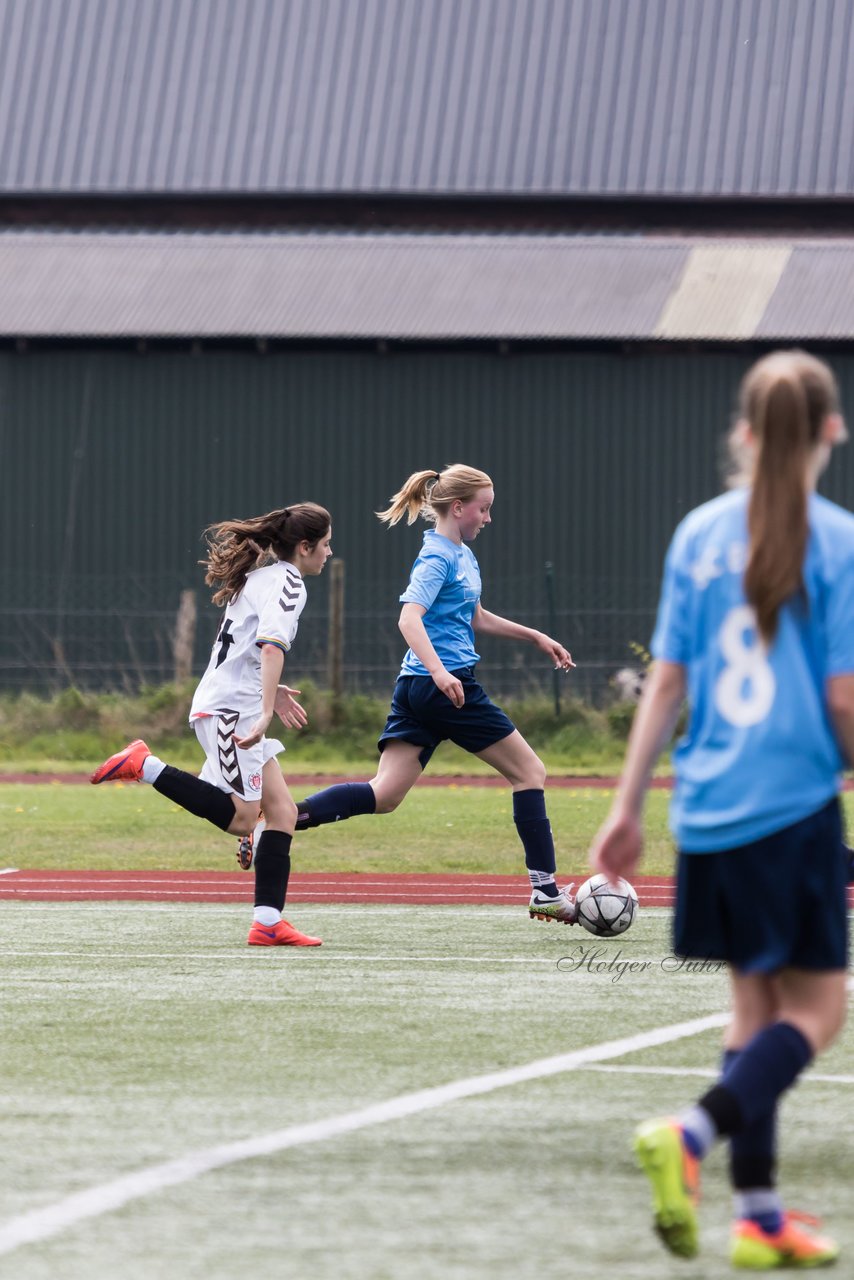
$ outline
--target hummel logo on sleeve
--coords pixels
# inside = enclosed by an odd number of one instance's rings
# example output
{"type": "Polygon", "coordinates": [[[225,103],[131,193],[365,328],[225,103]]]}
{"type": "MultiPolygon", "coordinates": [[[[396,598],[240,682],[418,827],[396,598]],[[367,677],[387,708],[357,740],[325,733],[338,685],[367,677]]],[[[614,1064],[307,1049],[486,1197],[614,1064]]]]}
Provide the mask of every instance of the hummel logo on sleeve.
{"type": "Polygon", "coordinates": [[[298,586],[294,591],[289,591],[287,585],[283,586],[282,595],[279,602],[281,609],[285,612],[290,612],[294,610],[300,593],[298,586]]]}

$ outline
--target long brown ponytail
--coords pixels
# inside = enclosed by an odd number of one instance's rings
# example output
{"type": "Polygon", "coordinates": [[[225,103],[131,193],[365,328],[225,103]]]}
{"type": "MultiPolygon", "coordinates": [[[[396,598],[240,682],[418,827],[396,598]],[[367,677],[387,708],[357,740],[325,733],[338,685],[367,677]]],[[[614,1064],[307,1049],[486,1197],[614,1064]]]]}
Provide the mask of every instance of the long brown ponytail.
{"type": "Polygon", "coordinates": [[[306,541],[313,546],[329,532],[332,518],[327,510],[315,503],[301,503],[287,508],[277,509],[259,517],[221,522],[208,527],[205,532],[208,549],[207,558],[201,562],[206,568],[205,584],[218,587],[212,598],[216,605],[225,605],[237,596],[245,583],[248,573],[254,569],[277,560],[290,560],[299,542],[306,541]]]}
{"type": "Polygon", "coordinates": [[[822,422],[839,407],[835,377],[824,363],[800,350],[775,352],[755,364],[744,379],[741,392],[741,415],[749,424],[757,446],[748,511],[749,546],[744,581],[745,594],[756,613],[759,632],[768,645],[776,634],[781,606],[802,588],[802,572],[808,537],[807,492],[808,465],[812,451],[820,441],[822,422]]]}

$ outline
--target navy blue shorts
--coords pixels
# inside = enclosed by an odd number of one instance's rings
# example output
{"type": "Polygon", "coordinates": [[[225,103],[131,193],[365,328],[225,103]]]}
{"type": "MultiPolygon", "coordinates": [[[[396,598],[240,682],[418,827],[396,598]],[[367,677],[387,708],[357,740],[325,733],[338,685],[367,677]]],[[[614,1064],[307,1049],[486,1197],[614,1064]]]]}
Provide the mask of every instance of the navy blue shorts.
{"type": "Polygon", "coordinates": [[[726,961],[740,972],[771,974],[788,967],[822,972],[848,968],[847,864],[838,799],[799,822],[748,845],[716,853],[679,853],[673,949],[681,956],[726,961]]]}
{"type": "Polygon", "coordinates": [[[447,696],[440,691],[429,676],[400,676],[396,683],[386,724],[378,743],[380,752],[390,741],[402,740],[422,747],[419,758],[423,769],[441,741],[449,740],[469,752],[477,754],[514,732],[516,727],[506,714],[490,700],[476,679],[472,667],[451,672],[462,682],[465,694],[464,707],[456,708],[447,696]]]}

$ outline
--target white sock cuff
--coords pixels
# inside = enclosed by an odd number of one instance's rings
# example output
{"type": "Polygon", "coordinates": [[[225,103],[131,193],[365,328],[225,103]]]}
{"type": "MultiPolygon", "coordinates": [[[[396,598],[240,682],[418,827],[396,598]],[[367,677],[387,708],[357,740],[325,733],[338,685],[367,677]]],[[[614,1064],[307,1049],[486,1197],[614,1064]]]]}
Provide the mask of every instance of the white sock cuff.
{"type": "Polygon", "coordinates": [[[145,758],[142,767],[142,781],[149,783],[154,783],[165,768],[167,764],[155,756],[151,754],[145,758]]]}
{"type": "Polygon", "coordinates": [[[274,908],[269,906],[259,906],[254,908],[253,915],[253,920],[267,927],[271,927],[277,923],[282,919],[281,912],[274,908]]]}

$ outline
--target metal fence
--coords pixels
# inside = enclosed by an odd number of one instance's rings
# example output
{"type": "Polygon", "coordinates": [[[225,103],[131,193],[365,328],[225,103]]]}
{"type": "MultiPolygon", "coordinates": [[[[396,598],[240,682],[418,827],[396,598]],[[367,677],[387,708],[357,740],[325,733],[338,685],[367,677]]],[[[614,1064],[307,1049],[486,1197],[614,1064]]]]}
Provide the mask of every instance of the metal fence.
{"type": "MultiPolygon", "coordinates": [[[[179,668],[175,650],[180,600],[188,585],[176,577],[160,575],[74,575],[61,584],[52,574],[33,575],[25,583],[0,573],[0,592],[17,603],[0,614],[0,690],[50,694],[71,684],[82,689],[133,691],[173,680],[179,668]]],[[[572,651],[578,669],[560,685],[567,692],[595,702],[606,696],[614,671],[637,661],[632,646],[649,644],[658,583],[620,580],[580,582],[574,592],[558,583],[550,597],[543,565],[527,579],[508,578],[489,583],[488,609],[554,635],[572,651]]],[[[345,693],[387,694],[406,648],[396,625],[400,607],[395,598],[389,599],[387,582],[351,581],[345,576],[342,679],[345,693]]],[[[483,681],[496,696],[552,695],[554,674],[546,658],[527,645],[486,637],[478,641],[483,681]]],[[[309,583],[309,598],[294,646],[285,663],[290,677],[329,686],[330,597],[328,581],[324,577],[309,583]]],[[[218,625],[218,615],[204,588],[195,591],[197,614],[191,675],[200,676],[218,625]]]]}

